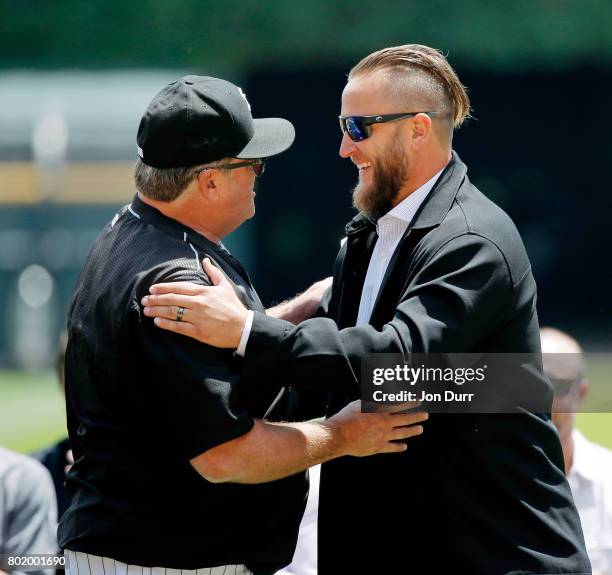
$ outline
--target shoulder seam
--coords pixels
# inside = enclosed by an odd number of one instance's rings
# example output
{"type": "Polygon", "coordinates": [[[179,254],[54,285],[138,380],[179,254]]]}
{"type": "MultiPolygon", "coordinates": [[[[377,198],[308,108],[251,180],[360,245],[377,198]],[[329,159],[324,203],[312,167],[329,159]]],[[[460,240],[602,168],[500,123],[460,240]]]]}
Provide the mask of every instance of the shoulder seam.
{"type": "Polygon", "coordinates": [[[188,237],[187,232],[183,232],[183,241],[188,244],[195,255],[196,263],[196,268],[198,272],[202,271],[201,265],[198,253],[196,249],[191,242],[188,241],[188,237]]]}
{"type": "Polygon", "coordinates": [[[459,189],[455,198],[455,200],[457,204],[463,215],[466,227],[467,232],[470,233],[471,231],[466,213],[464,209],[461,201],[459,197],[460,193],[461,190],[459,189]]]}
{"type": "MultiPolygon", "coordinates": [[[[493,240],[484,235],[477,232],[472,231],[468,230],[459,233],[446,240],[427,260],[424,265],[426,265],[445,247],[454,240],[466,236],[476,236],[482,238],[488,243],[495,247],[501,256],[505,264],[507,274],[510,280],[513,291],[520,282],[514,282],[510,269],[509,263],[503,251],[493,240]]],[[[520,278],[523,280],[527,272],[520,278]]]]}

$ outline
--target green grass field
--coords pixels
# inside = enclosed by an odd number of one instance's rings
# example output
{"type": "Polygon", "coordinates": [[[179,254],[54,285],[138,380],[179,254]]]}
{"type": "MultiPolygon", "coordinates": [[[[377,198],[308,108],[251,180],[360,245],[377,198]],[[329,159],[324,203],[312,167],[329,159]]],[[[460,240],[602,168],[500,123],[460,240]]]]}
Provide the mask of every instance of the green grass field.
{"type": "Polygon", "coordinates": [[[0,445],[25,453],[44,447],[66,436],[65,408],[63,395],[53,372],[43,373],[30,373],[10,371],[0,371],[0,445]]]}
{"type": "MultiPolygon", "coordinates": [[[[0,371],[0,445],[25,453],[41,448],[58,440],[66,435],[65,412],[63,396],[52,372],[35,374],[10,371],[0,371]]],[[[578,415],[577,422],[579,428],[592,440],[612,448],[612,413],[584,413],[578,415]]],[[[612,366],[600,364],[593,366],[592,378],[608,378],[612,371],[612,366]]]]}

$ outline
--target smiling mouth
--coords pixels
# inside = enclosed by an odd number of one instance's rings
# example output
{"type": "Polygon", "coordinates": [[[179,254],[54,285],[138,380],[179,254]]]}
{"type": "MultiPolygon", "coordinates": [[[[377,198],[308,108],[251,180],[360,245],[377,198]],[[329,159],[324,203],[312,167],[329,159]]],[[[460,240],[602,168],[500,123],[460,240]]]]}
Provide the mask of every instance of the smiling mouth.
{"type": "Polygon", "coordinates": [[[362,175],[369,169],[371,168],[371,163],[362,163],[356,165],[359,171],[359,174],[362,175]]]}

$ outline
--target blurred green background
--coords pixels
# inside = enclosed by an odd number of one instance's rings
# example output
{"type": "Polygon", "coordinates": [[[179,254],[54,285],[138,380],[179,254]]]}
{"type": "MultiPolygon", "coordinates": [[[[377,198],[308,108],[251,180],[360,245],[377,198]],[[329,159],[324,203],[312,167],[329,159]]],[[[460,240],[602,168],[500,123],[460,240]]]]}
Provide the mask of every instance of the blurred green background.
{"type": "Polygon", "coordinates": [[[459,2],[448,0],[379,0],[374,4],[366,0],[311,0],[304,2],[289,0],[214,2],[207,0],[143,0],[138,2],[110,0],[64,0],[60,3],[41,0],[3,0],[0,4],[0,66],[8,68],[150,68],[243,69],[254,66],[276,67],[289,65],[293,67],[334,64],[340,61],[351,61],[381,47],[412,42],[429,44],[450,52],[453,62],[462,61],[478,67],[533,69],[561,67],[595,61],[609,64],[612,60],[612,6],[608,0],[463,0],[459,2]]]}

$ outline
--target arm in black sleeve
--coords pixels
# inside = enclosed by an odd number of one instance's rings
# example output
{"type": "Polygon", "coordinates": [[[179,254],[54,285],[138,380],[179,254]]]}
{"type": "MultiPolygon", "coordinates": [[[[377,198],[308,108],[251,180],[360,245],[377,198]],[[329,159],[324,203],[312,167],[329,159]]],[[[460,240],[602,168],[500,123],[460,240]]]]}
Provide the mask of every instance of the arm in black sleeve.
{"type": "Polygon", "coordinates": [[[460,352],[469,350],[501,321],[512,299],[513,287],[506,261],[498,247],[486,238],[473,233],[466,233],[449,240],[428,257],[406,287],[392,319],[379,330],[367,325],[339,330],[331,319],[315,318],[304,322],[297,326],[256,313],[254,319],[245,356],[246,365],[249,370],[270,373],[276,368],[289,375],[294,385],[319,386],[342,391],[354,388],[357,384],[361,356],[374,353],[401,353],[460,352]]]}
{"type": "MultiPolygon", "coordinates": [[[[136,294],[133,305],[134,321],[132,328],[148,360],[147,372],[151,380],[147,384],[155,395],[166,416],[165,426],[175,438],[177,450],[185,459],[190,459],[216,446],[236,438],[250,431],[254,423],[253,418],[248,414],[240,396],[239,387],[241,365],[230,350],[217,349],[197,342],[189,338],[156,328],[151,318],[144,316],[139,302],[143,294],[136,294]]],[[[207,285],[208,278],[195,273],[183,271],[163,278],[164,281],[189,281],[207,285]]]]}

